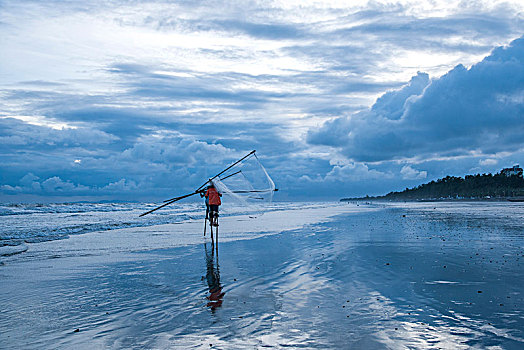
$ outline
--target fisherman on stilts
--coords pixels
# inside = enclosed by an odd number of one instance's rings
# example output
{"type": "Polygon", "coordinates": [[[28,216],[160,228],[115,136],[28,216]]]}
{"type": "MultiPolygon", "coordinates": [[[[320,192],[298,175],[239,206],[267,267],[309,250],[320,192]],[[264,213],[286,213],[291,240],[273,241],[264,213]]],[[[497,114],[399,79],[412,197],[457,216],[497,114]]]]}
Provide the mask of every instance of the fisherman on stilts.
{"type": "MultiPolygon", "coordinates": [[[[274,183],[267,172],[259,161],[254,150],[233,163],[216,175],[205,182],[193,192],[180,196],[164,200],[163,204],[139,215],[139,217],[143,217],[178,201],[198,194],[202,197],[206,196],[206,217],[205,224],[209,220],[211,226],[218,227],[218,214],[221,203],[221,198],[222,194],[216,188],[212,181],[216,179],[220,185],[221,190],[226,194],[233,194],[236,196],[249,195],[248,199],[251,198],[264,200],[264,196],[268,195],[267,198],[271,201],[273,192],[278,191],[275,187],[274,183]],[[255,189],[253,185],[250,183],[249,176],[244,173],[243,162],[252,158],[260,171],[258,175],[266,179],[267,187],[255,189]],[[250,189],[243,188],[236,185],[237,189],[229,189],[222,181],[237,175],[245,180],[250,189]],[[252,197],[253,192],[261,195],[260,196],[252,197]],[[223,175],[230,171],[229,175],[223,175]]],[[[206,232],[206,224],[204,227],[204,237],[206,232]]],[[[248,172],[249,174],[249,166],[247,166],[248,172]]]]}
{"type": "Polygon", "coordinates": [[[222,194],[218,192],[214,185],[210,179],[209,183],[210,183],[205,194],[206,200],[209,204],[209,208],[208,217],[211,226],[215,226],[215,227],[219,226],[218,223],[218,219],[219,207],[221,204],[221,198],[222,194]]]}

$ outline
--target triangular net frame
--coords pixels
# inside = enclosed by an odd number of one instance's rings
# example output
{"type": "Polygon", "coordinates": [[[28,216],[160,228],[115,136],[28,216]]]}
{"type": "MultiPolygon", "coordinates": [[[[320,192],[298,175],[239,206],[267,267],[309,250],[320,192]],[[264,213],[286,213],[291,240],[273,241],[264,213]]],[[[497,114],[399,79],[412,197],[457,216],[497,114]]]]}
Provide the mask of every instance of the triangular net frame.
{"type": "Polygon", "coordinates": [[[232,206],[257,215],[263,213],[263,208],[272,202],[274,193],[276,188],[274,182],[264,167],[254,152],[251,156],[245,159],[234,166],[225,173],[211,181],[219,192],[223,195],[223,207],[227,208],[232,206]]]}

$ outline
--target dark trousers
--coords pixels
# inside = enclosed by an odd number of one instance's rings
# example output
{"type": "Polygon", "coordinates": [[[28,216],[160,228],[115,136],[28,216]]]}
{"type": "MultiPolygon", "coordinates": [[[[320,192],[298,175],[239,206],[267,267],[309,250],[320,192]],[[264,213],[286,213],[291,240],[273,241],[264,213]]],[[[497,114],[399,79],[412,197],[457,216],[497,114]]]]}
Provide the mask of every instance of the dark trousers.
{"type": "Polygon", "coordinates": [[[209,205],[209,211],[213,213],[217,213],[218,215],[219,209],[219,205],[209,205]]]}

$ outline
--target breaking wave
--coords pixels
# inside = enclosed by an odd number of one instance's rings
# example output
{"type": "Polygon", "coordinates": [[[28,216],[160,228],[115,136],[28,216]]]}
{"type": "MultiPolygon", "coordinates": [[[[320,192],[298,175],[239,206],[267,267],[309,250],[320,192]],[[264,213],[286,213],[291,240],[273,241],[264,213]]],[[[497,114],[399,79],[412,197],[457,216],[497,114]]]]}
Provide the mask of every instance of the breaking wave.
{"type": "Polygon", "coordinates": [[[193,203],[181,205],[164,210],[141,219],[137,216],[149,207],[154,207],[155,204],[133,203],[61,203],[59,204],[6,204],[0,205],[0,245],[0,255],[17,250],[11,247],[20,246],[17,251],[26,243],[33,243],[67,238],[71,235],[133,227],[141,227],[179,222],[203,216],[202,205],[193,203]]]}

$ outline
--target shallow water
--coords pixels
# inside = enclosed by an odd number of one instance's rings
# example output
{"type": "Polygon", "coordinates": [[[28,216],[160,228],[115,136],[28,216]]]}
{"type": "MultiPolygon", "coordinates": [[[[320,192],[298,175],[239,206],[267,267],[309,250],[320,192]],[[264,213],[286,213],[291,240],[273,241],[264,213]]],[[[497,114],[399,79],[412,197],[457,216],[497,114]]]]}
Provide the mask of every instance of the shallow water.
{"type": "Polygon", "coordinates": [[[0,295],[3,312],[0,316],[0,341],[6,349],[29,348],[248,348],[271,347],[316,348],[454,348],[490,348],[521,349],[524,345],[524,301],[522,293],[524,246],[521,205],[412,204],[340,216],[333,221],[261,238],[210,245],[209,241],[194,246],[135,253],[125,262],[72,266],[67,258],[32,263],[30,272],[23,264],[0,266],[0,279],[4,280],[0,295]]]}

